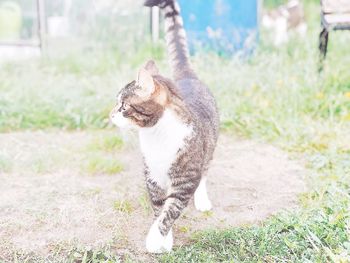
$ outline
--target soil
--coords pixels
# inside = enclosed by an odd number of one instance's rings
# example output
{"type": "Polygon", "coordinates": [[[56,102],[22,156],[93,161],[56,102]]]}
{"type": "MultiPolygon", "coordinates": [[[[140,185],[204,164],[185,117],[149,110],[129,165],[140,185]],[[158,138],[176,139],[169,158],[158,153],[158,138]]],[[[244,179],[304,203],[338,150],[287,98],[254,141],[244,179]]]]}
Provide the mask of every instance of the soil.
{"type": "MultiPolygon", "coordinates": [[[[147,198],[142,171],[141,155],[134,140],[129,141],[126,147],[114,156],[124,164],[124,171],[113,175],[99,174],[91,175],[79,168],[84,156],[84,146],[95,137],[97,133],[75,132],[22,132],[16,133],[0,134],[0,153],[7,154],[18,168],[8,172],[0,172],[0,259],[9,259],[16,251],[54,257],[58,250],[67,250],[74,246],[93,248],[108,245],[121,254],[130,254],[139,259],[148,257],[144,247],[145,236],[152,222],[152,215],[147,198]],[[28,168],[39,156],[50,161],[42,163],[45,169],[33,170],[28,168]],[[116,201],[120,207],[115,207],[116,201]]],[[[270,145],[247,140],[237,139],[223,134],[220,138],[212,165],[209,171],[208,182],[209,196],[213,204],[213,210],[209,213],[202,213],[195,210],[192,201],[175,225],[174,230],[175,246],[186,244],[194,232],[200,230],[235,227],[247,224],[255,224],[278,212],[296,207],[298,194],[305,191],[305,185],[302,179],[303,167],[298,161],[290,159],[286,153],[270,145]]]]}

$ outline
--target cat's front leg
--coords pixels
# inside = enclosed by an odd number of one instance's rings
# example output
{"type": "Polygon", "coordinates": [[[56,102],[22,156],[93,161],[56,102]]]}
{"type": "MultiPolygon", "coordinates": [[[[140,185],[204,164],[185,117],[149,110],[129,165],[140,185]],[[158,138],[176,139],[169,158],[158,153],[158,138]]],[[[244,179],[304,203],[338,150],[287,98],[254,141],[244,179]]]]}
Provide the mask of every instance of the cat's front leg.
{"type": "Polygon", "coordinates": [[[155,217],[158,217],[164,204],[166,198],[166,194],[164,190],[157,185],[157,183],[152,180],[153,179],[147,177],[147,172],[146,175],[146,183],[150,199],[151,203],[154,213],[155,217]]]}
{"type": "Polygon", "coordinates": [[[188,203],[199,183],[199,178],[194,180],[189,180],[181,184],[174,185],[170,188],[168,197],[165,201],[163,208],[160,214],[156,219],[152,225],[147,236],[146,241],[146,248],[149,252],[154,253],[158,253],[167,252],[171,251],[173,244],[172,225],[173,227],[174,222],[181,214],[182,210],[186,207],[188,203]]]}
{"type": "Polygon", "coordinates": [[[148,252],[153,253],[157,253],[170,252],[172,248],[173,244],[173,238],[172,231],[171,227],[167,234],[163,235],[160,231],[159,227],[160,223],[159,218],[157,218],[152,225],[150,229],[146,238],[146,248],[148,252]]]}

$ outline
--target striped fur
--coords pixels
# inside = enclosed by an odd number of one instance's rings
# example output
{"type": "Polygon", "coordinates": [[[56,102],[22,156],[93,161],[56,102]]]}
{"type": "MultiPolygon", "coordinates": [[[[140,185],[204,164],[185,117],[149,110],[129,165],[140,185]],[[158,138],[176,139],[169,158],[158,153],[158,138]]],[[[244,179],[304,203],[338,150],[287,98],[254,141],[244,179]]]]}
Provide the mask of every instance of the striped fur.
{"type": "Polygon", "coordinates": [[[210,91],[197,77],[190,65],[185,33],[179,7],[176,2],[169,0],[147,0],[146,5],[151,6],[158,5],[163,11],[165,17],[166,35],[168,51],[173,71],[174,82],[162,76],[153,61],[149,61],[137,74],[137,80],[129,83],[119,92],[117,104],[110,114],[111,121],[120,127],[132,127],[138,129],[141,149],[144,158],[145,168],[145,177],[151,203],[154,210],[155,219],[148,233],[146,240],[146,247],[149,252],[157,253],[171,250],[173,244],[172,227],[193,196],[196,209],[206,211],[212,209],[206,190],[206,175],[218,139],[219,121],[215,100],[210,91]]]}
{"type": "Polygon", "coordinates": [[[146,6],[153,6],[158,5],[163,12],[165,25],[165,35],[167,46],[169,56],[173,71],[174,80],[178,80],[188,78],[196,78],[196,75],[192,69],[189,59],[189,54],[186,37],[186,33],[183,27],[183,20],[180,14],[180,7],[176,1],[168,0],[163,0],[159,1],[154,0],[150,0],[145,3],[146,6]]]}
{"type": "MultiPolygon", "coordinates": [[[[170,180],[170,185],[164,186],[164,179],[157,182],[151,174],[146,162],[145,176],[151,200],[155,213],[156,219],[150,230],[146,240],[146,246],[149,252],[158,252],[169,249],[169,240],[172,236],[171,229],[176,219],[180,216],[182,211],[188,204],[190,198],[194,195],[196,208],[201,211],[209,210],[211,206],[206,189],[206,174],[216,143],[218,135],[218,116],[215,101],[209,90],[197,77],[190,64],[186,36],[179,6],[175,0],[147,0],[145,6],[160,6],[164,16],[167,48],[173,72],[174,86],[169,80],[164,83],[174,95],[173,100],[179,105],[183,104],[177,112],[182,118],[185,123],[189,123],[193,129],[192,134],[184,139],[184,145],[180,149],[167,175],[170,180]]],[[[165,134],[176,130],[176,126],[162,129],[165,134]]],[[[165,147],[163,153],[165,155],[167,144],[171,144],[171,139],[168,143],[159,142],[165,147]]],[[[174,140],[177,135],[173,134],[174,140]]]]}

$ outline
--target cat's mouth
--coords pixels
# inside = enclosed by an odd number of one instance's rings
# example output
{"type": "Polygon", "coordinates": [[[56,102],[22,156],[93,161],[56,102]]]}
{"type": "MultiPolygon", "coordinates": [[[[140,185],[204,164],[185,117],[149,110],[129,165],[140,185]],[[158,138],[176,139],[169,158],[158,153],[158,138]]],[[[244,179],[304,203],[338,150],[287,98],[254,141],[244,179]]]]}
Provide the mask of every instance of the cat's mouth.
{"type": "Polygon", "coordinates": [[[109,116],[110,123],[111,123],[122,129],[126,129],[135,127],[136,125],[128,118],[124,117],[122,111],[119,111],[119,109],[117,105],[111,112],[109,116]]]}

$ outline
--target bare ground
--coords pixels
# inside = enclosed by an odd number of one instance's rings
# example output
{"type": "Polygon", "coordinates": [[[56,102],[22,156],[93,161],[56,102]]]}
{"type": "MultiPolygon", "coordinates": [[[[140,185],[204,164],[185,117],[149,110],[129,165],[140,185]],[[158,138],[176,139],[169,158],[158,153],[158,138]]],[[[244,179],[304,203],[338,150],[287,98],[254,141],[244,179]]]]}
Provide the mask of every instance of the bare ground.
{"type": "MultiPolygon", "coordinates": [[[[0,134],[0,152],[10,164],[7,168],[6,163],[0,171],[0,260],[11,260],[16,253],[39,255],[41,257],[59,258],[62,251],[68,251],[75,247],[89,248],[108,246],[121,255],[128,254],[136,258],[148,259],[144,249],[144,242],[147,231],[152,221],[152,215],[148,202],[142,174],[142,164],[135,140],[131,140],[122,150],[112,155],[124,165],[124,171],[114,175],[99,174],[90,175],[80,166],[88,158],[86,145],[97,136],[110,136],[111,132],[65,132],[31,132],[0,134]]],[[[222,134],[209,172],[208,185],[209,194],[214,207],[211,213],[196,212],[192,202],[174,227],[175,246],[185,244],[194,231],[214,228],[221,228],[256,223],[279,211],[295,207],[297,203],[297,194],[305,191],[305,186],[301,178],[303,174],[302,164],[289,159],[285,153],[275,147],[246,140],[237,140],[222,134]]]]}

